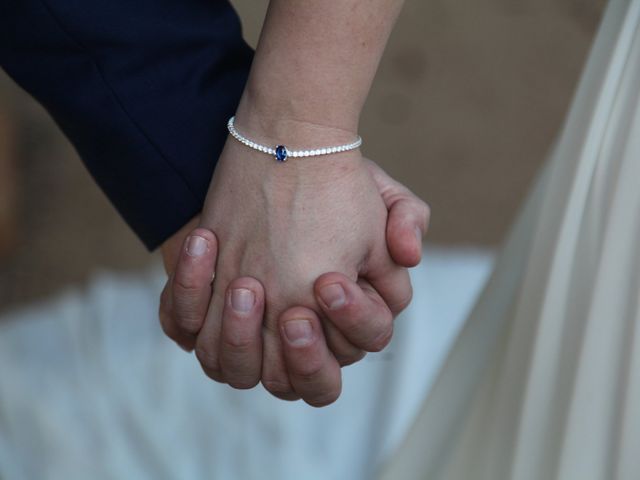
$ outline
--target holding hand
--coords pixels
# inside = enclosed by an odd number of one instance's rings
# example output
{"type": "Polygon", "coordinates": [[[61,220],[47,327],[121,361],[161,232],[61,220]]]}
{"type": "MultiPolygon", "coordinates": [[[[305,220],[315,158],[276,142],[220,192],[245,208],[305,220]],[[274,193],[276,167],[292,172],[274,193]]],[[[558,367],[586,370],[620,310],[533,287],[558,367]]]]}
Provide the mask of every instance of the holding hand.
{"type": "MultiPolygon", "coordinates": [[[[423,203],[402,202],[398,199],[415,198],[352,150],[321,157],[294,159],[282,165],[232,139],[227,144],[218,162],[199,223],[201,227],[186,243],[205,254],[202,263],[185,250],[164,298],[162,318],[165,331],[185,347],[194,349],[205,372],[212,378],[239,388],[250,388],[260,380],[268,391],[281,398],[301,398],[313,405],[327,405],[340,394],[340,367],[361,359],[365,352],[382,350],[392,336],[392,318],[410,302],[411,287],[407,270],[399,265],[413,265],[419,260],[420,249],[416,226],[424,233],[429,211],[423,203]],[[208,287],[216,261],[214,285],[208,287]],[[389,208],[393,216],[386,222],[389,208]]],[[[350,144],[356,137],[360,114],[388,36],[403,0],[327,0],[319,1],[271,0],[247,83],[236,112],[238,130],[252,140],[270,146],[277,140],[295,149],[350,144]]]]}
{"type": "MultiPolygon", "coordinates": [[[[340,390],[338,360],[344,365],[363,357],[362,349],[370,351],[381,349],[390,339],[391,320],[407,303],[412,291],[405,271],[392,263],[384,241],[385,232],[392,258],[405,267],[419,263],[421,251],[421,233],[427,230],[429,208],[407,189],[390,178],[371,161],[358,159],[367,175],[361,170],[352,177],[362,176],[377,198],[370,203],[384,207],[376,212],[382,220],[382,231],[378,219],[349,221],[343,224],[373,225],[379,240],[364,238],[347,231],[345,240],[356,243],[361,240],[365,247],[355,246],[360,256],[350,255],[346,243],[335,242],[333,253],[324,257],[323,250],[312,251],[309,258],[300,257],[320,241],[331,247],[327,238],[335,238],[328,225],[319,235],[310,236],[307,244],[298,227],[293,226],[295,238],[301,243],[292,244],[290,239],[277,239],[282,245],[274,250],[285,262],[266,275],[264,265],[259,266],[252,262],[242,263],[245,258],[256,258],[235,248],[226,249],[227,256],[244,270],[221,274],[222,260],[221,256],[210,310],[211,287],[210,283],[217,250],[216,238],[207,230],[197,229],[187,238],[185,249],[180,253],[176,247],[190,229],[178,233],[163,249],[166,264],[172,266],[179,255],[178,267],[165,288],[161,305],[161,319],[166,333],[186,348],[197,346],[199,359],[210,376],[240,388],[252,387],[260,378],[268,389],[282,398],[302,397],[311,404],[324,405],[336,399],[340,390]],[[293,274],[275,291],[292,297],[291,303],[275,297],[267,288],[267,315],[264,331],[264,363],[261,357],[263,346],[260,336],[265,298],[261,283],[250,277],[235,278],[238,274],[274,278],[273,271],[283,274],[285,269],[293,269],[293,274]],[[252,307],[245,313],[234,312],[232,291],[241,287],[240,296],[254,296],[252,307]],[[196,236],[207,240],[209,249],[201,257],[187,254],[188,245],[196,236]],[[291,321],[294,330],[312,330],[309,341],[287,339],[285,325],[291,321]],[[322,291],[327,287],[334,293],[338,285],[345,291],[345,300],[334,302],[322,300],[322,291]],[[381,294],[363,278],[357,279],[358,274],[369,275],[381,294]],[[269,311],[270,297],[283,306],[274,311],[269,311]],[[341,272],[321,275],[312,287],[314,280],[324,267],[326,271],[341,272]],[[309,274],[292,258],[302,258],[303,265],[310,269],[309,274]],[[314,308],[325,318],[324,329],[314,308]],[[204,330],[198,330],[207,311],[204,330]],[[293,254],[289,256],[287,248],[294,248],[293,254]],[[351,265],[351,271],[346,271],[344,265],[351,265]],[[221,289],[223,282],[231,288],[221,289]]],[[[311,229],[319,216],[308,217],[296,220],[311,229]]],[[[288,232],[274,229],[266,240],[272,241],[288,232]]],[[[242,241],[243,249],[265,244],[242,241]]],[[[304,197],[297,206],[305,212],[304,197]]],[[[271,164],[275,169],[292,166],[271,164]]],[[[326,183],[317,188],[327,189],[326,183]]]]}

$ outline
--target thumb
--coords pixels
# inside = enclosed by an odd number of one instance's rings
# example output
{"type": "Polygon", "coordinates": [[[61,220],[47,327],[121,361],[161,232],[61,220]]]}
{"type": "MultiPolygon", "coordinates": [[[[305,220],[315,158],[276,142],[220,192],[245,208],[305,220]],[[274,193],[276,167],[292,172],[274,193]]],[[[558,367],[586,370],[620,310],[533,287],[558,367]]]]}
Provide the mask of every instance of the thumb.
{"type": "Polygon", "coordinates": [[[414,267],[420,262],[422,253],[422,237],[426,234],[430,219],[430,207],[406,187],[393,179],[381,168],[369,159],[367,165],[375,181],[388,212],[386,232],[387,245],[392,259],[399,265],[406,267],[414,267]]]}
{"type": "Polygon", "coordinates": [[[397,200],[389,207],[389,214],[387,219],[386,234],[387,245],[392,259],[399,265],[405,267],[412,267],[419,264],[422,256],[422,239],[427,229],[429,214],[429,210],[425,203],[416,197],[397,200]]]}

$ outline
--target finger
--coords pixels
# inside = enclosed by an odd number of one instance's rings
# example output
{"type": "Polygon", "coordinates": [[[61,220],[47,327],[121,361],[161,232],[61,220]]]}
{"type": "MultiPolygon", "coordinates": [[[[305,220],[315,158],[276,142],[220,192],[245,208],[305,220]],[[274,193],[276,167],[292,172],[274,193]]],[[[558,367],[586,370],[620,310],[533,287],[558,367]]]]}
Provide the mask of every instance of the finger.
{"type": "Polygon", "coordinates": [[[359,277],[366,279],[381,296],[390,310],[394,317],[407,307],[411,300],[412,296],[412,288],[408,269],[400,266],[394,262],[390,255],[385,242],[376,242],[369,254],[366,262],[362,267],[359,273],[359,277]]]}
{"type": "Polygon", "coordinates": [[[340,330],[328,319],[321,319],[323,329],[327,346],[338,362],[341,367],[347,366],[355,363],[363,359],[367,352],[350,342],[340,330]]]}
{"type": "MultiPolygon", "coordinates": [[[[263,329],[263,360],[262,377],[261,381],[266,390],[279,399],[292,401],[300,399],[300,395],[295,392],[289,377],[284,355],[279,331],[271,329],[265,326],[263,329]]],[[[273,325],[272,321],[267,323],[273,325]]]]}
{"type": "Polygon", "coordinates": [[[183,248],[184,239],[188,237],[192,230],[196,228],[199,223],[200,216],[199,214],[194,217],[175,233],[161,244],[160,249],[164,267],[168,277],[171,276],[175,270],[178,258],[183,248]]]}
{"type": "Polygon", "coordinates": [[[248,277],[242,277],[231,282],[227,291],[222,317],[222,325],[220,351],[220,363],[225,381],[234,388],[245,389],[254,387],[260,380],[262,364],[262,326],[264,311],[264,292],[261,284],[255,279],[248,277]]]}
{"type": "Polygon", "coordinates": [[[170,290],[171,282],[171,278],[169,278],[160,296],[159,317],[160,323],[163,331],[166,335],[180,346],[185,351],[190,352],[193,350],[195,342],[195,336],[183,333],[177,327],[171,316],[171,294],[170,290]]]}
{"type": "Polygon", "coordinates": [[[284,355],[287,363],[290,381],[296,391],[307,404],[317,407],[322,407],[334,402],[339,396],[341,392],[341,374],[340,367],[335,358],[327,348],[320,320],[312,310],[302,307],[293,307],[282,314],[279,319],[284,355]]]}
{"type": "Polygon", "coordinates": [[[416,197],[412,196],[395,201],[389,208],[389,213],[387,221],[386,234],[387,246],[392,259],[399,265],[406,267],[412,267],[420,264],[422,253],[422,240],[427,231],[430,215],[430,210],[427,204],[416,197]]]}
{"type": "Polygon", "coordinates": [[[226,284],[222,285],[217,285],[219,279],[216,279],[211,299],[204,323],[197,336],[195,344],[195,350],[196,356],[205,374],[217,382],[226,383],[220,363],[220,349],[222,322],[222,313],[224,302],[224,295],[226,284]]]}
{"type": "Polygon", "coordinates": [[[373,352],[382,350],[390,341],[393,331],[393,314],[383,299],[367,281],[361,278],[358,283],[339,273],[328,273],[319,277],[314,284],[314,291],[324,314],[339,331],[343,333],[350,343],[366,351],[373,352]]]}
{"type": "Polygon", "coordinates": [[[412,267],[420,263],[422,252],[422,238],[427,232],[430,220],[431,213],[429,205],[400,183],[391,178],[387,173],[371,160],[367,160],[367,165],[377,185],[383,200],[389,212],[386,233],[386,238],[389,251],[394,261],[398,264],[405,267],[412,267]]]}
{"type": "Polygon", "coordinates": [[[217,255],[217,241],[215,236],[211,231],[201,228],[196,228],[186,239],[171,282],[172,302],[171,318],[179,330],[186,334],[195,334],[201,329],[210,303],[212,292],[211,284],[214,274],[217,255]]]}

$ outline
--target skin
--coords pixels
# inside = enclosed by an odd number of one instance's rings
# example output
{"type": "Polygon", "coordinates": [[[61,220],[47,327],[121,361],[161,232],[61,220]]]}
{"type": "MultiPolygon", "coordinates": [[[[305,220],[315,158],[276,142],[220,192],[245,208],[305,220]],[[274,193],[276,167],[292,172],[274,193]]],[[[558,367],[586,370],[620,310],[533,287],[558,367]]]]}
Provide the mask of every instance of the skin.
{"type": "MultiPolygon", "coordinates": [[[[172,311],[194,309],[185,316],[178,315],[174,325],[165,325],[165,331],[182,344],[193,348],[207,376],[238,388],[250,388],[261,382],[269,392],[283,399],[303,398],[310,405],[321,406],[335,401],[341,391],[340,366],[359,360],[366,351],[380,351],[391,339],[393,316],[407,305],[412,295],[408,272],[395,262],[386,240],[388,207],[372,168],[358,150],[322,157],[312,157],[280,164],[230,138],[219,159],[199,222],[207,252],[215,249],[216,272],[208,306],[192,304],[194,286],[178,267],[171,296],[172,311]],[[342,315],[338,322],[328,321],[335,310],[365,299],[378,301],[378,314],[358,322],[354,315],[342,315]],[[259,325],[250,320],[254,311],[263,311],[264,319],[259,325]],[[216,239],[205,236],[204,231],[215,232],[216,239]],[[358,282],[360,296],[356,296],[354,282],[358,282]]],[[[401,0],[271,0],[248,81],[235,116],[238,131],[262,144],[282,143],[294,149],[349,143],[356,135],[360,113],[392,27],[402,4],[401,0]]],[[[185,248],[186,255],[192,256],[197,248],[185,248]]]]}
{"type": "MultiPolygon", "coordinates": [[[[160,317],[164,331],[187,351],[194,348],[196,336],[186,332],[179,325],[201,325],[209,308],[212,292],[211,280],[218,254],[217,239],[211,231],[194,227],[201,221],[197,217],[163,244],[162,252],[169,277],[161,298],[160,317]],[[198,256],[190,255],[187,250],[189,239],[195,236],[207,239],[208,248],[205,254],[198,256]]],[[[391,312],[386,302],[366,280],[360,278],[355,282],[341,274],[333,272],[321,275],[314,283],[314,291],[322,310],[321,314],[325,321],[338,331],[350,332],[352,336],[367,336],[377,325],[386,323],[396,312],[391,312]],[[339,283],[345,289],[347,302],[335,308],[331,308],[319,299],[318,293],[323,286],[339,283]]],[[[392,179],[371,161],[366,163],[375,181],[377,191],[388,212],[386,235],[389,251],[397,263],[405,267],[418,265],[421,255],[421,237],[427,230],[430,213],[429,207],[405,187],[392,179]]],[[[322,335],[315,335],[307,345],[291,346],[281,333],[285,366],[289,372],[302,372],[307,380],[303,398],[319,407],[324,402],[331,403],[332,397],[322,398],[326,391],[325,381],[332,385],[339,384],[340,376],[327,352],[326,343],[322,335]]],[[[264,288],[252,278],[242,277],[233,280],[225,295],[225,304],[221,330],[236,338],[247,338],[247,332],[258,332],[262,325],[264,312],[264,288]],[[249,312],[238,314],[227,307],[230,291],[235,287],[248,287],[255,292],[256,302],[249,312]]],[[[237,386],[242,372],[260,370],[262,345],[260,339],[254,336],[251,342],[226,349],[222,380],[237,386]]],[[[281,323],[302,313],[316,326],[321,323],[320,316],[311,311],[297,308],[286,310],[279,320],[281,323]]],[[[354,356],[353,361],[362,357],[362,351],[354,356]]]]}

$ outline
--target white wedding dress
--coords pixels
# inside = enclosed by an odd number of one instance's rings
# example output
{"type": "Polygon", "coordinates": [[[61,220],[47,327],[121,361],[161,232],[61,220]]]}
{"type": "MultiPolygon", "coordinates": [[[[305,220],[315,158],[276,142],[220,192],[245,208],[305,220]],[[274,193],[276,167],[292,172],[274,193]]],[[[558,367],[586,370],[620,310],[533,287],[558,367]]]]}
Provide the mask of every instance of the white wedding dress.
{"type": "Polygon", "coordinates": [[[186,355],[162,335],[156,319],[157,299],[165,277],[160,270],[133,276],[106,274],[95,277],[85,290],[73,289],[51,300],[6,314],[0,321],[0,479],[187,479],[370,480],[390,450],[396,451],[379,475],[385,480],[638,480],[640,470],[640,0],[611,0],[562,134],[508,238],[493,275],[471,314],[474,299],[493,263],[488,252],[453,252],[428,248],[424,263],[412,272],[415,294],[413,303],[397,322],[396,335],[389,349],[345,370],[344,393],[336,404],[321,410],[273,399],[261,390],[235,391],[206,379],[191,356],[186,355]],[[414,418],[416,422],[401,447],[397,447],[414,418]]]}
{"type": "Polygon", "coordinates": [[[564,128],[497,261],[493,275],[457,339],[408,437],[381,474],[383,480],[636,480],[640,478],[640,0],[610,0],[564,128]]]}

